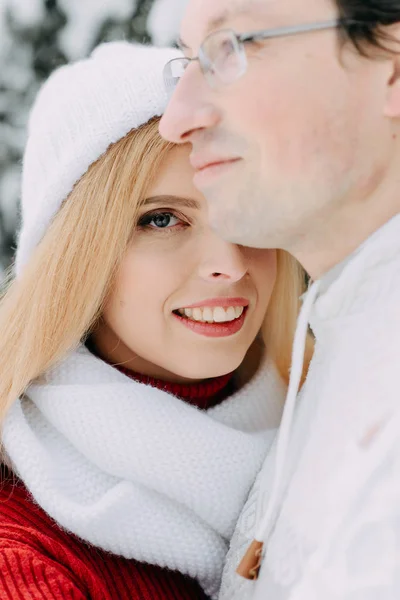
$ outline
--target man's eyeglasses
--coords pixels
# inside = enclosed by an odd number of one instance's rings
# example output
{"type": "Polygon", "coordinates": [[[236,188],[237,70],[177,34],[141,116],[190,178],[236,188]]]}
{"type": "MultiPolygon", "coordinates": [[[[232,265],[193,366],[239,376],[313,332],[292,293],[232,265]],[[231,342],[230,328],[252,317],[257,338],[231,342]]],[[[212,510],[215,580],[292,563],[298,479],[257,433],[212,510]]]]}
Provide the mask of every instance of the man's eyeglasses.
{"type": "Polygon", "coordinates": [[[220,30],[207,36],[201,46],[197,57],[191,58],[184,57],[173,59],[166,64],[164,70],[164,79],[167,92],[171,95],[188,66],[195,61],[199,62],[201,69],[209,84],[213,89],[230,84],[237,80],[247,71],[247,61],[245,44],[249,42],[255,42],[273,38],[296,35],[302,33],[338,28],[341,21],[336,19],[327,21],[304,24],[303,25],[262,30],[239,34],[229,29],[220,30]]]}

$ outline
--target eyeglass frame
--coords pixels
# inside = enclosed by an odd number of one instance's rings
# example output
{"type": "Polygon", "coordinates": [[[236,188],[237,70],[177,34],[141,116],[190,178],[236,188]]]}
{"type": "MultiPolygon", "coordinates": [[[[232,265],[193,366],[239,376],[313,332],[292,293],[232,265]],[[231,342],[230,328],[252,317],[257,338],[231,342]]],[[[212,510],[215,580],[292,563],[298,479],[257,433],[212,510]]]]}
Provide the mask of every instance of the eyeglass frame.
{"type": "MultiPolygon", "coordinates": [[[[247,42],[260,41],[276,38],[291,36],[303,33],[313,32],[339,28],[343,23],[343,19],[338,18],[330,20],[308,23],[301,25],[288,26],[258,30],[240,34],[231,29],[224,29],[218,30],[207,35],[200,47],[198,56],[192,58],[186,57],[181,57],[175,58],[167,62],[164,68],[164,78],[166,83],[166,79],[165,70],[173,63],[179,61],[186,61],[185,71],[188,66],[193,62],[199,62],[203,74],[211,86],[211,84],[207,76],[207,67],[211,64],[203,50],[204,45],[209,38],[225,31],[231,33],[236,39],[237,44],[240,46],[247,42]]],[[[244,73],[238,76],[239,79],[244,73]]]]}

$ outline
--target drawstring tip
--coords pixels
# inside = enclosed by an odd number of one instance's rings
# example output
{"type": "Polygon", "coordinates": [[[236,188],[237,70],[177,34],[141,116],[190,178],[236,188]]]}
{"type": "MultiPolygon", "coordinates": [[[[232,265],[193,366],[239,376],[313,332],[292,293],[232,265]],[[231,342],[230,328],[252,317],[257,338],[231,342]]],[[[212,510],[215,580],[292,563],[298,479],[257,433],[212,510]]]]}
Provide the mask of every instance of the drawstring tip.
{"type": "Polygon", "coordinates": [[[254,580],[258,579],[260,567],[261,567],[263,549],[264,543],[254,540],[249,547],[238,567],[236,573],[242,577],[249,580],[254,580]]]}

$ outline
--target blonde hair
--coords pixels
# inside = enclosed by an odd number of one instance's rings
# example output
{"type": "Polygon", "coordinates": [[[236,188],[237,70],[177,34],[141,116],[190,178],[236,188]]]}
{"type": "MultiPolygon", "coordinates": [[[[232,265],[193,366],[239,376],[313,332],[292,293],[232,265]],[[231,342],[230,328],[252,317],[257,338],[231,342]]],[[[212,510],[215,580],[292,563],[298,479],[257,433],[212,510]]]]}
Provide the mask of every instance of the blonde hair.
{"type": "MultiPolygon", "coordinates": [[[[0,425],[13,401],[19,397],[31,383],[78,345],[99,318],[112,285],[114,276],[132,235],[132,229],[147,191],[165,156],[172,147],[158,135],[158,119],[154,119],[147,124],[131,132],[108,149],[106,153],[93,164],[78,182],[58,212],[19,278],[11,281],[0,303],[0,425]]],[[[266,341],[282,375],[287,378],[290,365],[291,347],[298,309],[298,298],[302,290],[301,271],[296,262],[283,252],[278,252],[278,281],[267,316],[264,331],[266,341]]]]}
{"type": "MultiPolygon", "coordinates": [[[[287,384],[289,380],[292,355],[292,350],[298,315],[300,309],[301,297],[306,289],[306,283],[305,272],[298,262],[289,254],[282,250],[277,250],[277,277],[262,329],[263,338],[268,351],[269,357],[273,359],[282,377],[287,384]]],[[[310,332],[307,337],[305,351],[303,373],[301,384],[303,384],[306,377],[314,349],[314,342],[310,332]]]]}

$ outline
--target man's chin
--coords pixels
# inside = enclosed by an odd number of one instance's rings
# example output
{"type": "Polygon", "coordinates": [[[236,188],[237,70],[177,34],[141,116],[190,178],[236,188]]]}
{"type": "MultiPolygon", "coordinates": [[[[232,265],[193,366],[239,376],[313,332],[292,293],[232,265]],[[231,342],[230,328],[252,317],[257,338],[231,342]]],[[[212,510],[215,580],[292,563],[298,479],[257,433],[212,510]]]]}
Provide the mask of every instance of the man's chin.
{"type": "Polygon", "coordinates": [[[275,249],[274,240],[269,240],[263,235],[261,231],[257,231],[256,223],[247,223],[239,216],[235,218],[227,212],[209,209],[209,223],[214,232],[222,239],[231,243],[247,247],[261,249],[275,249]]]}
{"type": "Polygon", "coordinates": [[[228,207],[225,211],[221,206],[217,209],[209,208],[209,222],[212,229],[218,236],[227,241],[235,244],[248,245],[251,240],[251,232],[240,217],[236,217],[230,214],[228,207]]]}

